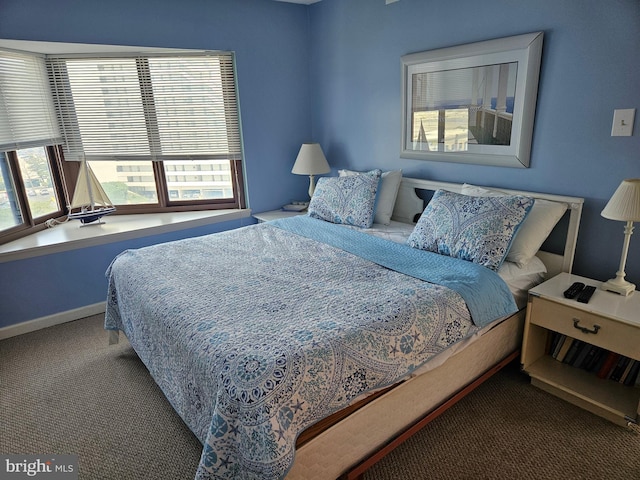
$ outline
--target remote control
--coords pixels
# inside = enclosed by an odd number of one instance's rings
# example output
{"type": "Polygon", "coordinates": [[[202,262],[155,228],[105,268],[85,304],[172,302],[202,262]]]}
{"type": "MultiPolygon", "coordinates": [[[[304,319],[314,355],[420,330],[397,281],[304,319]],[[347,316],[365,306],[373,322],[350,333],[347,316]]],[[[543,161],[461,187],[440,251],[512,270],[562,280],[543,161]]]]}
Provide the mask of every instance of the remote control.
{"type": "Polygon", "coordinates": [[[594,286],[589,286],[591,285],[584,287],[584,289],[579,293],[577,297],[577,301],[583,303],[587,303],[597,288],[594,286]]]}
{"type": "Polygon", "coordinates": [[[585,286],[585,284],[581,282],[574,282],[568,289],[564,291],[564,296],[568,299],[572,299],[576,297],[582,290],[585,286]]]}

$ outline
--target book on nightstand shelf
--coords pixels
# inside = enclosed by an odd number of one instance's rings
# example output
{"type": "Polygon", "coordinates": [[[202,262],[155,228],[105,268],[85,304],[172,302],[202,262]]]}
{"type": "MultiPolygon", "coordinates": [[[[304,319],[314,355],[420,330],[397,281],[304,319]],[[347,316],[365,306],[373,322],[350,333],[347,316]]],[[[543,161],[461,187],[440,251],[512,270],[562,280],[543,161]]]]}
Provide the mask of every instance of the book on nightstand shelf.
{"type": "Polygon", "coordinates": [[[626,384],[624,383],[628,380],[627,379],[631,374],[631,372],[634,366],[637,362],[635,360],[629,359],[629,362],[628,362],[626,367],[619,380],[619,383],[626,384]]]}
{"type": "Polygon", "coordinates": [[[624,381],[624,385],[629,386],[633,385],[640,386],[640,360],[634,360],[634,363],[627,377],[624,381]]]}
{"type": "Polygon", "coordinates": [[[597,375],[599,378],[604,379],[609,378],[612,371],[615,367],[620,356],[620,355],[614,352],[609,351],[606,356],[606,358],[600,369],[598,370],[597,375]]]}
{"type": "Polygon", "coordinates": [[[563,362],[569,351],[574,342],[575,339],[574,339],[570,337],[566,337],[556,357],[557,361],[563,362]]]}
{"type": "Polygon", "coordinates": [[[578,341],[579,345],[576,353],[569,363],[573,366],[581,368],[581,367],[592,350],[591,345],[583,341],[578,341]]]}
{"type": "Polygon", "coordinates": [[[547,340],[547,354],[563,363],[592,373],[602,379],[607,379],[628,386],[640,385],[640,361],[607,350],[556,332],[551,332],[547,340]]]}
{"type": "Polygon", "coordinates": [[[578,367],[589,371],[592,367],[599,359],[602,352],[602,348],[592,345],[588,345],[588,351],[583,361],[578,367]]]}
{"type": "Polygon", "coordinates": [[[589,368],[590,373],[591,372],[596,373],[602,368],[602,366],[606,360],[609,352],[606,350],[602,348],[600,348],[598,352],[595,360],[591,365],[589,368]]]}
{"type": "Polygon", "coordinates": [[[550,352],[551,356],[555,359],[558,355],[561,348],[566,338],[566,335],[556,333],[557,338],[552,342],[552,349],[550,352]]]}
{"type": "Polygon", "coordinates": [[[631,360],[630,358],[625,356],[621,355],[617,362],[615,367],[611,369],[611,373],[609,375],[609,379],[615,382],[619,382],[622,377],[622,375],[627,368],[627,366],[631,360]]]}
{"type": "Polygon", "coordinates": [[[629,357],[620,356],[615,366],[611,370],[609,374],[609,379],[613,381],[619,382],[619,381],[627,366],[630,361],[629,357]]]}
{"type": "Polygon", "coordinates": [[[584,343],[581,340],[573,339],[571,346],[564,358],[562,362],[570,365],[574,365],[574,362],[584,343]]]}

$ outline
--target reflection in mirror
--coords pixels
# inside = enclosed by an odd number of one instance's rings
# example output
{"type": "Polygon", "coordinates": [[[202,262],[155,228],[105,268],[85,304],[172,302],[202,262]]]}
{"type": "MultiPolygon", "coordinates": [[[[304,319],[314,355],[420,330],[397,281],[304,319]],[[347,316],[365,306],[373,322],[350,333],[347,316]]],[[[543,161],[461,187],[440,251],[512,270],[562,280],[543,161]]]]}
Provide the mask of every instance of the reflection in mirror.
{"type": "Polygon", "coordinates": [[[511,145],[511,139],[518,62],[499,64],[412,74],[411,78],[413,95],[411,100],[412,144],[413,150],[439,152],[463,152],[469,150],[469,145],[511,145]]]}

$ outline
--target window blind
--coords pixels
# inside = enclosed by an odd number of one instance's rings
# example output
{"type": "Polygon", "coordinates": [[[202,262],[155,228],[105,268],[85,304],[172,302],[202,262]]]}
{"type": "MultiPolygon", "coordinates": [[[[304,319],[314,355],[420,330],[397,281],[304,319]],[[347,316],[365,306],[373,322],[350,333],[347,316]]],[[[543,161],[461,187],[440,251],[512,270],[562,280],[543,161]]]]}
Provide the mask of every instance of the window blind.
{"type": "Polygon", "coordinates": [[[14,51],[0,50],[0,152],[60,143],[61,139],[50,90],[44,58],[35,54],[14,51]]]}
{"type": "Polygon", "coordinates": [[[162,160],[241,159],[240,129],[233,57],[231,53],[207,53],[191,55],[140,55],[128,57],[81,58],[49,57],[47,61],[54,99],[64,138],[63,150],[67,160],[162,160]]]}

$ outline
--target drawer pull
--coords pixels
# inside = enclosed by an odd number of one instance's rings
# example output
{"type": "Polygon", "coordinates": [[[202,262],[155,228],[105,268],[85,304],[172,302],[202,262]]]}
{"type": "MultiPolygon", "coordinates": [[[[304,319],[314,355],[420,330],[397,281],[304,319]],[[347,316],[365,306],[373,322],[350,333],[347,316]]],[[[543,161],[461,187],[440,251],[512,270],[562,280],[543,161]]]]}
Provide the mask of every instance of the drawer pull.
{"type": "Polygon", "coordinates": [[[594,325],[592,330],[586,327],[584,327],[579,325],[580,319],[573,318],[574,327],[575,328],[583,332],[583,333],[590,334],[590,333],[597,334],[598,331],[601,327],[598,325],[594,325]]]}

